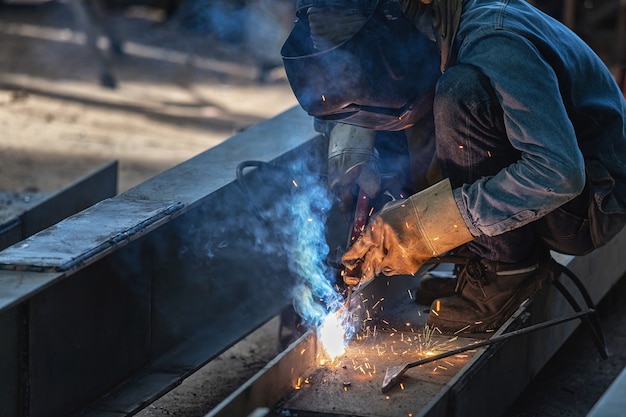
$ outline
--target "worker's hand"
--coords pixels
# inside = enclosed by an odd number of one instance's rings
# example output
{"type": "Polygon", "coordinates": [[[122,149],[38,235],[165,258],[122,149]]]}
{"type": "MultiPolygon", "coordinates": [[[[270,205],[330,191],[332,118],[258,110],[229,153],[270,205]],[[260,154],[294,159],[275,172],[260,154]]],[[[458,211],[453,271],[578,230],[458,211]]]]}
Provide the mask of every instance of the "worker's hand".
{"type": "Polygon", "coordinates": [[[417,228],[415,219],[411,218],[410,207],[406,200],[398,200],[387,204],[365,229],[361,236],[343,256],[342,261],[349,270],[358,266],[361,261],[361,282],[369,281],[376,275],[380,273],[388,275],[414,274],[428,259],[434,255],[427,242],[417,228]]]}
{"type": "Polygon", "coordinates": [[[381,182],[378,166],[378,156],[374,147],[375,131],[345,124],[338,124],[330,131],[329,138],[328,167],[329,183],[332,190],[339,195],[341,202],[341,210],[345,215],[352,213],[359,188],[370,198],[375,198],[379,191],[381,182]]]}
{"type": "Polygon", "coordinates": [[[444,180],[404,200],[397,200],[386,204],[365,229],[361,236],[342,257],[342,262],[348,269],[361,268],[361,281],[366,282],[381,272],[386,275],[411,275],[417,272],[431,257],[439,255],[470,241],[473,237],[465,225],[454,200],[448,180],[444,180]]]}

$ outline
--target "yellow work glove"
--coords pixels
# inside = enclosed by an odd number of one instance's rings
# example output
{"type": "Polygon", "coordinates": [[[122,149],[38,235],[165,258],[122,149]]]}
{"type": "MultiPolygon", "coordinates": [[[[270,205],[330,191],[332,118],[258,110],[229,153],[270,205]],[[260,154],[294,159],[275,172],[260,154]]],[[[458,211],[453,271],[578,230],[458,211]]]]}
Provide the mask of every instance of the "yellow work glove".
{"type": "Polygon", "coordinates": [[[459,212],[453,197],[449,180],[446,179],[404,200],[397,200],[386,204],[367,226],[361,236],[342,257],[343,264],[350,270],[361,268],[361,282],[366,282],[381,273],[388,276],[414,274],[432,257],[440,255],[473,239],[459,212]]]}

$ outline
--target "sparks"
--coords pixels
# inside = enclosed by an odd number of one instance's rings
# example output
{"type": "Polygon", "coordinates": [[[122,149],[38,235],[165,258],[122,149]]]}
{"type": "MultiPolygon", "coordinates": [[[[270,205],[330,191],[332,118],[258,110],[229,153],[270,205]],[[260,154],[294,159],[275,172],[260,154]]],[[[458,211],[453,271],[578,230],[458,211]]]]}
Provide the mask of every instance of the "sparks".
{"type": "Polygon", "coordinates": [[[466,326],[460,329],[453,333],[455,334],[455,335],[462,332],[466,330],[470,327],[470,325],[466,325],[466,326]]]}
{"type": "Polygon", "coordinates": [[[346,329],[342,323],[341,314],[337,313],[327,315],[318,330],[318,338],[323,347],[330,358],[333,359],[344,353],[345,349],[346,329]]]}

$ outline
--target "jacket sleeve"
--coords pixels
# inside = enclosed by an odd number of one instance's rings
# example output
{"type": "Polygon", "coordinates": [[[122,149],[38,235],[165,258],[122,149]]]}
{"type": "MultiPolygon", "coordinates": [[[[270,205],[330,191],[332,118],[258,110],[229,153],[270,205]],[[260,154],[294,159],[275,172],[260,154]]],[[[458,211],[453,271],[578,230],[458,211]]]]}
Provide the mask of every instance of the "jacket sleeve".
{"type": "Polygon", "coordinates": [[[484,177],[471,184],[466,184],[454,191],[455,198],[465,221],[473,235],[497,235],[525,225],[545,215],[576,196],[582,191],[585,181],[584,160],[562,98],[556,73],[534,44],[516,33],[498,30],[477,38],[463,46],[459,53],[458,62],[476,67],[488,77],[503,110],[504,124],[510,144],[521,153],[519,160],[490,177],[484,177]]]}

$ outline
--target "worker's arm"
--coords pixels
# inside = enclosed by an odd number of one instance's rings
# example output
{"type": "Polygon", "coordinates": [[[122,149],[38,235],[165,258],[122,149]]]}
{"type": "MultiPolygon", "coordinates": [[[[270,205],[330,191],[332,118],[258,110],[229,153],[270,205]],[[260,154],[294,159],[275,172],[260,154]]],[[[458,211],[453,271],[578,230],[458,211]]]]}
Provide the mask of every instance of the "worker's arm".
{"type": "Polygon", "coordinates": [[[561,82],[552,65],[557,65],[558,58],[552,57],[552,63],[532,42],[516,33],[501,30],[466,41],[466,46],[461,48],[459,59],[463,64],[475,66],[490,80],[503,111],[503,120],[508,139],[513,147],[521,153],[519,159],[493,176],[485,176],[470,184],[463,184],[454,190],[455,198],[467,225],[475,236],[481,234],[493,236],[515,229],[538,219],[575,197],[582,191],[585,183],[585,163],[577,142],[577,138],[562,95],[561,82]]]}
{"type": "Polygon", "coordinates": [[[378,166],[378,156],[374,146],[376,131],[339,123],[330,129],[329,138],[328,161],[329,187],[340,196],[342,213],[347,214],[352,212],[356,196],[358,195],[359,189],[371,198],[375,198],[380,189],[381,181],[378,166]]]}

